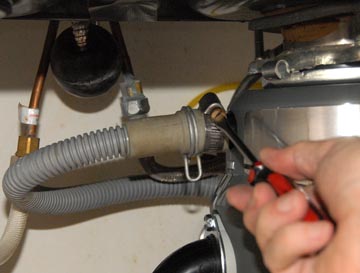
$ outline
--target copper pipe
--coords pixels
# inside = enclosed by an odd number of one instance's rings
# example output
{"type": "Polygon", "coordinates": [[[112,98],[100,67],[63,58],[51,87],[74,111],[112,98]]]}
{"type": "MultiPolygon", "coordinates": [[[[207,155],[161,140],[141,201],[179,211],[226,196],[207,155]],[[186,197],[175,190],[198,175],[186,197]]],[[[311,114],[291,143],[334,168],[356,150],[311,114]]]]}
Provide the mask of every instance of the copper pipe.
{"type": "Polygon", "coordinates": [[[29,108],[39,108],[39,103],[41,98],[44,85],[49,65],[51,51],[56,38],[59,23],[56,21],[50,21],[49,24],[47,33],[44,45],[43,50],[35,80],[33,88],[29,105],[29,108]]]}
{"type": "MultiPolygon", "coordinates": [[[[50,60],[51,51],[53,47],[54,43],[56,39],[59,22],[57,21],[50,21],[48,27],[47,35],[45,40],[41,57],[37,73],[35,79],[33,87],[29,104],[29,108],[39,108],[40,101],[42,96],[45,81],[49,66],[50,60]]],[[[37,126],[33,125],[28,125],[26,129],[26,135],[31,136],[35,136],[36,134],[37,126]]]]}

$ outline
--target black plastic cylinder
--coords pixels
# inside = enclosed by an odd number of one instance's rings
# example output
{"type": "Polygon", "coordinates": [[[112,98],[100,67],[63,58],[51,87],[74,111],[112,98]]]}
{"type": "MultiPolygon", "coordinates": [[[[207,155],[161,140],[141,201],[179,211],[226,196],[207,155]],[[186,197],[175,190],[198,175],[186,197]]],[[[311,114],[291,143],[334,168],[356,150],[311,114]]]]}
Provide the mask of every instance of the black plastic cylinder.
{"type": "Polygon", "coordinates": [[[119,77],[121,69],[121,63],[117,45],[111,34],[101,27],[91,24],[89,27],[86,39],[86,45],[82,48],[76,43],[72,28],[69,28],[60,34],[55,43],[51,57],[51,67],[54,75],[57,81],[62,87],[66,91],[76,96],[83,97],[93,97],[104,93],[109,90],[119,77]]]}
{"type": "Polygon", "coordinates": [[[200,99],[199,104],[199,110],[203,112],[205,112],[208,108],[210,106],[213,104],[221,104],[221,103],[218,97],[215,93],[211,93],[211,92],[206,94],[200,99]]]}

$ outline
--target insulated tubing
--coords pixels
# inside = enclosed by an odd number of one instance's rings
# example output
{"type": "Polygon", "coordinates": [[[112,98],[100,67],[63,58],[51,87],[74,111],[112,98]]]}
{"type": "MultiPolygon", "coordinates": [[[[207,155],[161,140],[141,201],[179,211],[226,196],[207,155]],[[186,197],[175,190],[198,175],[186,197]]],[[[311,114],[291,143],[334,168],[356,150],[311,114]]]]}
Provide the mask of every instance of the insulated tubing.
{"type": "Polygon", "coordinates": [[[125,178],[71,188],[52,191],[36,192],[30,193],[29,198],[35,200],[31,206],[27,206],[26,209],[29,212],[50,214],[54,215],[67,214],[86,211],[103,207],[115,204],[121,204],[136,201],[143,201],[169,198],[188,197],[197,197],[210,199],[214,194],[216,187],[219,182],[219,177],[213,177],[192,183],[168,184],[157,182],[151,179],[135,179],[125,178]]]}
{"type": "MultiPolygon", "coordinates": [[[[50,209],[40,211],[51,213],[54,208],[54,203],[61,203],[60,198],[65,195],[62,191],[57,192],[39,193],[28,193],[34,188],[52,178],[80,168],[115,158],[123,158],[128,156],[128,139],[126,129],[119,127],[111,128],[93,132],[61,141],[40,149],[18,160],[9,168],[5,174],[3,182],[3,190],[8,199],[21,209],[30,211],[38,206],[46,206],[50,209]],[[39,199],[40,197],[45,199],[39,199]]],[[[86,197],[88,193],[80,187],[76,187],[76,192],[79,198],[86,197]]],[[[70,211],[76,208],[72,204],[64,203],[60,211],[70,211]]]]}
{"type": "Polygon", "coordinates": [[[21,211],[12,205],[10,209],[10,213],[5,230],[0,240],[0,266],[7,262],[13,255],[17,248],[21,243],[26,226],[28,214],[21,211]]]}

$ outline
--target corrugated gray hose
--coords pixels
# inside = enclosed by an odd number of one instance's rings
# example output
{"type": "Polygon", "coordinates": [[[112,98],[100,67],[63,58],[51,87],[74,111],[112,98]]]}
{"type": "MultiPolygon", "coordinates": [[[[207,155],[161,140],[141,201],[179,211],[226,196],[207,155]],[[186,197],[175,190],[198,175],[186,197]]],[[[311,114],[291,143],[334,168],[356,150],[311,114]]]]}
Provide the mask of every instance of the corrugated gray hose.
{"type": "Polygon", "coordinates": [[[37,186],[52,178],[80,168],[116,158],[126,158],[129,153],[129,141],[126,129],[119,127],[93,132],[61,141],[45,147],[31,154],[20,159],[6,171],[3,183],[3,189],[7,197],[15,206],[26,211],[51,214],[61,214],[79,212],[102,207],[113,204],[138,200],[146,200],[164,197],[197,196],[211,197],[219,178],[211,178],[200,182],[198,186],[192,183],[184,184],[165,185],[147,180],[132,181],[128,179],[116,180],[64,189],[39,192],[30,192],[37,186]]]}
{"type": "Polygon", "coordinates": [[[143,201],[168,198],[187,197],[198,197],[210,199],[214,193],[216,187],[219,181],[219,177],[214,177],[202,180],[195,183],[167,184],[155,181],[151,179],[138,179],[132,180],[128,178],[124,178],[110,181],[60,190],[45,192],[41,192],[31,193],[33,199],[39,200],[34,207],[26,209],[31,212],[53,214],[53,215],[66,214],[86,211],[103,207],[115,204],[122,204],[135,201],[143,201]]]}

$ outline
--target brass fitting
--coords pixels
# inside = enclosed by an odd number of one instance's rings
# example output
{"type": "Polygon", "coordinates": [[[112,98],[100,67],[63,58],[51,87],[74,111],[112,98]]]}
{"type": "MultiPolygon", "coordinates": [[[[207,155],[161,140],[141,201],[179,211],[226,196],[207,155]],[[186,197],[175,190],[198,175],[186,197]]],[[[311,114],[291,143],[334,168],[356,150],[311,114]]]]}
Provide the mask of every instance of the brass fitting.
{"type": "Polygon", "coordinates": [[[18,143],[18,145],[16,155],[18,157],[22,157],[34,151],[39,149],[40,139],[35,137],[19,136],[18,143]]]}

